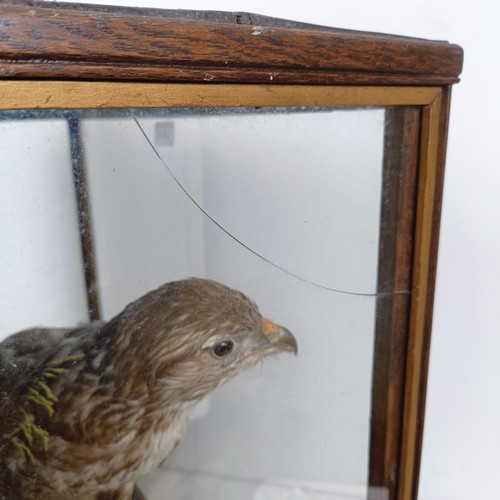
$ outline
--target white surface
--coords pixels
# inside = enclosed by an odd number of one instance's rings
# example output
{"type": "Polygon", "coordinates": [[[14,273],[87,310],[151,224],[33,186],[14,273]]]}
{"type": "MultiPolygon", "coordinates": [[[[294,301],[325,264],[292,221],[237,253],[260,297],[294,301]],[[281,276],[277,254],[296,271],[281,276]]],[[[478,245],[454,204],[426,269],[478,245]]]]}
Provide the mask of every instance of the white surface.
{"type": "MultiPolygon", "coordinates": [[[[311,482],[293,483],[277,480],[259,481],[237,480],[225,477],[195,474],[172,470],[168,471],[158,470],[147,480],[140,483],[141,489],[150,500],[186,500],[212,498],[219,500],[361,500],[366,498],[366,492],[364,488],[311,482]]],[[[381,492],[380,500],[385,498],[381,492]]]]}
{"type": "MultiPolygon", "coordinates": [[[[140,118],[140,122],[154,142],[154,125],[168,122],[175,136],[173,146],[157,147],[166,164],[188,192],[221,226],[255,252],[293,274],[331,288],[372,295],[376,289],[384,111],[380,109],[315,113],[200,116],[187,115],[156,118],[140,118]]],[[[203,275],[206,268],[224,268],[225,250],[206,253],[202,225],[208,222],[173,181],[165,166],[159,162],[134,121],[123,119],[82,120],[82,132],[84,140],[99,279],[103,292],[103,313],[109,318],[133,298],[166,281],[188,275],[203,275]]]]}
{"type": "MultiPolygon", "coordinates": [[[[82,121],[82,131],[88,166],[88,182],[95,236],[98,278],[102,291],[103,316],[108,319],[119,312],[126,304],[150,290],[166,282],[191,276],[202,276],[205,271],[203,244],[203,214],[191,208],[184,194],[172,180],[151,149],[134,121],[129,119],[95,119],[82,121]]],[[[199,171],[199,160],[196,148],[192,148],[185,142],[190,140],[196,145],[196,137],[183,137],[177,133],[178,152],[183,161],[191,164],[195,176],[199,171]]]]}
{"type": "MultiPolygon", "coordinates": [[[[175,146],[157,148],[164,161],[188,191],[212,217],[237,239],[265,258],[300,277],[335,289],[361,293],[375,293],[376,289],[384,123],[384,109],[317,112],[206,115],[202,117],[188,115],[169,120],[175,125],[175,146]],[[185,144],[189,145],[190,155],[185,154],[185,144]]],[[[153,127],[158,119],[140,119],[146,130],[153,138],[153,127]]],[[[216,252],[219,262],[213,259],[207,265],[221,267],[224,252],[216,252]]]]}
{"type": "Polygon", "coordinates": [[[86,319],[85,293],[74,195],[72,181],[67,126],[64,120],[50,121],[34,121],[0,122],[0,296],[0,339],[16,331],[35,326],[64,326],[73,324],[86,319]]]}

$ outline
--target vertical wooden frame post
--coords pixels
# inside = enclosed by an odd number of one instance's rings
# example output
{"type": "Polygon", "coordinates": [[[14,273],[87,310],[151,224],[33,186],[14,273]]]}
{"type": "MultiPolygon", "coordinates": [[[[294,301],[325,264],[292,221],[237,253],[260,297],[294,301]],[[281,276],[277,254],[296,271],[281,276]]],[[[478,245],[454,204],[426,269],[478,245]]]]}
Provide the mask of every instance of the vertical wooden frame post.
{"type": "Polygon", "coordinates": [[[72,164],[73,180],[82,253],[84,275],[87,295],[88,316],[90,321],[95,321],[101,319],[98,281],[97,276],[94,241],[92,228],[91,209],[89,200],[85,157],[83,140],[81,132],[81,125],[79,117],[73,113],[67,117],[69,133],[71,160],[72,164]]]}
{"type": "Polygon", "coordinates": [[[386,108],[385,119],[385,134],[379,244],[379,259],[377,289],[377,298],[373,368],[370,443],[369,487],[368,500],[395,499],[399,480],[399,466],[402,425],[402,409],[404,394],[404,373],[406,361],[407,341],[411,295],[413,244],[415,229],[415,210],[421,116],[420,108],[416,106],[395,106],[386,108]]]}
{"type": "Polygon", "coordinates": [[[423,107],[423,113],[421,131],[420,158],[416,214],[415,249],[413,269],[412,296],[406,360],[406,367],[400,466],[400,474],[401,480],[398,486],[398,500],[416,500],[418,493],[418,478],[421,454],[430,341],[438,244],[446,143],[450,98],[450,89],[444,88],[429,105],[423,107]]]}

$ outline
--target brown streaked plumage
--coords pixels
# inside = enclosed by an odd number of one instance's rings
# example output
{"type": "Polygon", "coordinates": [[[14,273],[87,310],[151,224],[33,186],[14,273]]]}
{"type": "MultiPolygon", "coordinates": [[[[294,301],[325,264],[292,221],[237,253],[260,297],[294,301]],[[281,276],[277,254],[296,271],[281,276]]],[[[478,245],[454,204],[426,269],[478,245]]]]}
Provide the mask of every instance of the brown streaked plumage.
{"type": "Polygon", "coordinates": [[[127,306],[122,313],[106,323],[94,323],[76,328],[56,329],[35,328],[17,333],[0,344],[0,499],[123,499],[131,497],[134,482],[155,468],[171,453],[182,437],[189,411],[194,404],[223,382],[267,356],[285,351],[297,352],[297,344],[291,332],[261,317],[256,305],[240,292],[213,281],[193,278],[164,285],[127,306]]]}

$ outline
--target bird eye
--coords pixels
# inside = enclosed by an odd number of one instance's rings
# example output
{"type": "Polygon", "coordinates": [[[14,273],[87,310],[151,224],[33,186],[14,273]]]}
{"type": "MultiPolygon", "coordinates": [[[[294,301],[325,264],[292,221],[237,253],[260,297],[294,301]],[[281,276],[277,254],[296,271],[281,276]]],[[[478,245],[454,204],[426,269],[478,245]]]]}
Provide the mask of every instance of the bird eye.
{"type": "Polygon", "coordinates": [[[229,340],[224,340],[214,345],[213,350],[214,354],[220,357],[225,356],[231,352],[234,346],[233,342],[229,340]]]}

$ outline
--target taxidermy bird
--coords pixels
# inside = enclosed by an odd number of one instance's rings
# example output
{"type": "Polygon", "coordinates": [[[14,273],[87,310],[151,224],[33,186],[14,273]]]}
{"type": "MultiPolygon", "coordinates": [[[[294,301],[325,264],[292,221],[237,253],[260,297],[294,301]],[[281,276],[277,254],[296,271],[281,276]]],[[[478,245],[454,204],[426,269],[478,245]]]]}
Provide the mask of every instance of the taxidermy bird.
{"type": "Polygon", "coordinates": [[[133,302],[107,323],[100,322],[74,328],[35,328],[17,333],[0,343],[0,498],[48,500],[65,499],[131,499],[135,481],[157,467],[174,449],[183,435],[189,410],[202,398],[222,383],[267,356],[287,351],[297,353],[296,340],[288,330],[262,317],[256,305],[242,293],[213,281],[193,278],[166,284],[133,302]]]}

